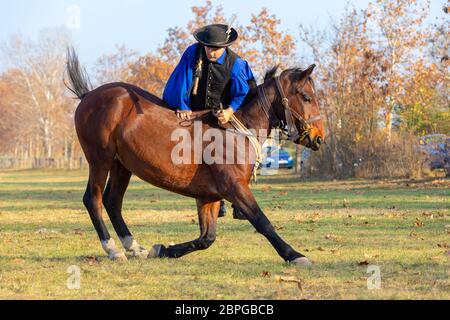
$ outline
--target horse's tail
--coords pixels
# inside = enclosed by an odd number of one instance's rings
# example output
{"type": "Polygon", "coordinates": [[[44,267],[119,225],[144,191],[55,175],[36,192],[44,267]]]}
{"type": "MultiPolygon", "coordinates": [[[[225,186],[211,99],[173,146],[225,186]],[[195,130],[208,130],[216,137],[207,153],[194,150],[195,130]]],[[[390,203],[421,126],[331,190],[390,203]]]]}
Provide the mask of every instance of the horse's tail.
{"type": "Polygon", "coordinates": [[[73,47],[69,47],[67,50],[67,58],[66,67],[70,82],[70,86],[65,83],[66,87],[73,93],[81,100],[91,91],[92,86],[87,73],[85,69],[81,68],[78,57],[73,47]]]}

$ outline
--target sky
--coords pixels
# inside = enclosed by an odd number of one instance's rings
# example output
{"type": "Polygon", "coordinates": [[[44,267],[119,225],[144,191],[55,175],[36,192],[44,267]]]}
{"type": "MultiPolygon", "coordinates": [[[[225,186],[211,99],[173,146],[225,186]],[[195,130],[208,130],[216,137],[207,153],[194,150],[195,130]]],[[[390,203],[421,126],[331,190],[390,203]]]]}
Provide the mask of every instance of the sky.
{"type": "MultiPolygon", "coordinates": [[[[121,44],[142,54],[155,51],[164,42],[168,28],[176,26],[185,26],[188,20],[192,19],[191,7],[205,4],[204,0],[70,0],[15,0],[2,3],[0,14],[0,43],[8,41],[12,35],[18,34],[27,39],[36,40],[40,31],[46,28],[63,27],[69,30],[78,49],[81,61],[90,68],[102,54],[114,52],[115,46],[121,44]]],[[[299,24],[312,25],[321,28],[326,27],[332,17],[336,19],[344,12],[347,2],[358,8],[365,8],[370,0],[246,0],[214,0],[214,4],[223,6],[226,16],[237,15],[237,22],[244,25],[250,21],[251,13],[256,13],[263,7],[267,8],[282,21],[281,29],[297,36],[299,24]]],[[[432,17],[442,16],[442,6],[446,0],[431,0],[432,17]]],[[[0,71],[6,67],[0,57],[0,71]]]]}

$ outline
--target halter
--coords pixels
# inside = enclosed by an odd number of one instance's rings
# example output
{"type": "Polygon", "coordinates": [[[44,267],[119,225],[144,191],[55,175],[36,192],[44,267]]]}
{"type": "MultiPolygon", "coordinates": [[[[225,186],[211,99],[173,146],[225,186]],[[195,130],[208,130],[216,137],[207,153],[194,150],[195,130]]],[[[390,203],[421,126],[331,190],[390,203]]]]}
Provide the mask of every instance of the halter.
{"type": "MultiPolygon", "coordinates": [[[[310,135],[311,131],[311,123],[315,122],[321,119],[320,114],[316,116],[310,118],[306,120],[304,117],[299,114],[289,106],[289,100],[286,96],[283,89],[281,83],[279,75],[278,77],[275,77],[275,82],[278,90],[281,96],[281,101],[284,108],[285,113],[286,127],[285,131],[289,139],[294,142],[298,141],[301,142],[310,135]],[[299,132],[295,124],[295,120],[298,120],[302,125],[303,129],[302,133],[299,132]]],[[[263,110],[270,122],[271,105],[267,97],[266,92],[263,85],[258,87],[258,96],[263,110]]],[[[281,120],[273,113],[276,119],[281,122],[281,120]]]]}

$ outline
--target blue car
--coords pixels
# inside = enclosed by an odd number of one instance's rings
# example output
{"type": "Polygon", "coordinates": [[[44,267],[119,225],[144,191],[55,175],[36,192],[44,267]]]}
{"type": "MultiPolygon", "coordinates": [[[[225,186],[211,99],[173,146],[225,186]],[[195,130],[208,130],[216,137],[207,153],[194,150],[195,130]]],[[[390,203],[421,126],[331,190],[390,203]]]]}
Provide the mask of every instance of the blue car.
{"type": "Polygon", "coordinates": [[[272,147],[267,147],[263,149],[263,161],[261,167],[269,168],[274,169],[280,168],[287,169],[292,169],[294,165],[293,159],[289,152],[281,148],[279,149],[272,147]]]}
{"type": "Polygon", "coordinates": [[[450,166],[450,137],[442,134],[429,134],[431,135],[424,136],[420,138],[418,150],[423,156],[425,161],[424,165],[426,169],[430,170],[447,169],[447,171],[450,166]]]}

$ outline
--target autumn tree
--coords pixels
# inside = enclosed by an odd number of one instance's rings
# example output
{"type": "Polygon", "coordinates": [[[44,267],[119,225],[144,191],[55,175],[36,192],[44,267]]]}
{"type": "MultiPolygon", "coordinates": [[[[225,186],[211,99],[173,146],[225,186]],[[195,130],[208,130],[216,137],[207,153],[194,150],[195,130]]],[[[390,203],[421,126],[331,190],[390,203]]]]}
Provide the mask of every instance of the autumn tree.
{"type": "Polygon", "coordinates": [[[209,24],[220,23],[228,23],[225,17],[221,6],[214,7],[212,0],[207,0],[204,6],[194,6],[191,8],[194,18],[188,21],[187,25],[183,27],[178,26],[168,29],[168,34],[163,45],[157,50],[161,59],[175,67],[177,63],[188,46],[193,43],[192,33],[198,28],[209,24]]]}
{"type": "Polygon", "coordinates": [[[258,14],[252,14],[251,22],[244,30],[242,44],[243,49],[242,53],[252,64],[254,72],[262,76],[269,66],[279,65],[282,69],[295,66],[296,62],[295,55],[296,46],[293,36],[280,30],[281,20],[276,17],[276,15],[270,13],[267,8],[263,8],[258,14]]]}
{"type": "Polygon", "coordinates": [[[186,48],[195,41],[191,34],[197,29],[206,25],[215,23],[230,24],[238,29],[240,35],[238,40],[231,48],[248,61],[256,76],[262,76],[267,69],[274,65],[279,64],[283,67],[292,66],[295,62],[295,42],[293,36],[279,29],[282,21],[274,15],[270,13],[268,9],[262,8],[259,13],[253,14],[250,23],[245,26],[239,24],[236,14],[226,18],[222,6],[215,6],[208,0],[204,6],[196,6],[192,7],[193,19],[190,20],[185,27],[176,26],[168,30],[168,36],[163,45],[158,51],[162,60],[174,66],[176,65],[186,48]]]}
{"type": "Polygon", "coordinates": [[[16,156],[30,154],[33,149],[33,144],[37,143],[35,133],[34,116],[27,106],[29,100],[27,97],[28,94],[24,87],[15,85],[16,78],[21,76],[18,70],[11,69],[0,75],[0,114],[2,115],[0,118],[0,154],[13,154],[16,156]]]}
{"type": "Polygon", "coordinates": [[[414,154],[415,141],[410,132],[420,134],[435,132],[442,123],[439,131],[443,129],[442,113],[428,112],[423,111],[435,110],[435,105],[442,105],[438,97],[445,81],[439,74],[437,65],[431,62],[427,54],[428,40],[431,36],[430,29],[425,27],[425,19],[429,13],[428,6],[413,0],[384,1],[378,0],[365,10],[348,9],[339,21],[331,24],[332,28],[324,32],[310,27],[300,26],[300,37],[302,42],[310,47],[310,51],[319,65],[316,75],[328,132],[328,145],[322,150],[317,159],[321,168],[338,175],[353,175],[364,170],[370,175],[400,175],[414,173],[417,158],[414,154]],[[397,124],[395,136],[392,132],[394,123],[397,124]]]}
{"type": "Polygon", "coordinates": [[[74,107],[74,103],[69,97],[63,82],[63,77],[65,66],[66,47],[71,43],[69,36],[61,30],[46,30],[41,33],[38,42],[25,41],[19,37],[14,37],[1,47],[1,53],[10,69],[2,78],[6,85],[13,88],[14,96],[11,100],[17,112],[16,116],[25,114],[28,116],[20,119],[25,125],[24,131],[17,132],[17,143],[34,145],[34,156],[53,157],[58,151],[62,150],[62,145],[72,143],[66,139],[73,131],[72,119],[74,107]],[[60,150],[55,150],[56,146],[60,150]]]}
{"type": "Polygon", "coordinates": [[[377,48],[383,53],[381,62],[383,69],[383,84],[386,95],[386,99],[384,105],[384,120],[387,137],[390,138],[392,130],[394,107],[400,104],[401,97],[404,93],[405,77],[404,75],[411,66],[411,61],[415,61],[415,55],[419,55],[423,54],[427,44],[426,41],[429,34],[424,27],[425,20],[429,13],[429,1],[417,0],[377,0],[374,4],[370,4],[369,9],[369,15],[371,15],[371,20],[375,22],[376,28],[372,35],[378,41],[377,48]]]}
{"type": "Polygon", "coordinates": [[[115,52],[109,54],[105,54],[100,57],[97,61],[95,66],[96,72],[96,80],[98,85],[113,82],[127,81],[130,75],[129,65],[138,59],[138,54],[136,51],[130,50],[124,45],[117,45],[115,48],[115,52]]]}
{"type": "Polygon", "coordinates": [[[128,65],[129,71],[128,69],[129,74],[127,81],[143,88],[152,93],[161,97],[166,83],[174,67],[166,61],[153,54],[147,54],[147,55],[140,57],[135,61],[128,65]]]}

